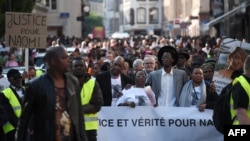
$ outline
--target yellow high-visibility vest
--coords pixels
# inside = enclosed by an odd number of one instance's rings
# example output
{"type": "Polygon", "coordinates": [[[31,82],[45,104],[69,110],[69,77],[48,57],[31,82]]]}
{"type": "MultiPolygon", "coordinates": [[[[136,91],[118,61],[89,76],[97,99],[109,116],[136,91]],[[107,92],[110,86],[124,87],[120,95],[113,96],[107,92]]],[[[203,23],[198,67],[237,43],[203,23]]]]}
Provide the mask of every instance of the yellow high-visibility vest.
{"type": "MultiPolygon", "coordinates": [[[[16,116],[19,118],[21,114],[21,105],[19,101],[18,100],[18,99],[14,93],[11,89],[12,88],[7,88],[2,91],[5,97],[8,99],[11,106],[16,116]]],[[[3,130],[5,134],[6,134],[11,131],[15,129],[15,127],[10,123],[8,122],[3,125],[3,130]]]]}
{"type": "MultiPolygon", "coordinates": [[[[239,77],[234,79],[233,81],[233,85],[234,85],[238,82],[239,82],[247,94],[250,101],[250,85],[247,80],[246,80],[244,76],[239,76],[239,77]]],[[[230,106],[231,116],[232,118],[236,116],[236,111],[233,106],[234,106],[234,102],[232,97],[232,93],[231,95],[230,100],[230,106]]],[[[249,101],[247,113],[248,118],[250,118],[250,103],[249,101]]],[[[236,119],[238,118],[236,118],[233,123],[233,125],[239,125],[239,121],[236,119]]]]}
{"type": "Polygon", "coordinates": [[[43,74],[43,71],[39,69],[37,70],[36,71],[36,77],[37,77],[43,74]]]}
{"type": "MultiPolygon", "coordinates": [[[[86,83],[85,82],[81,91],[81,104],[84,105],[89,103],[91,99],[93,91],[95,84],[95,80],[93,79],[89,79],[86,83]]],[[[94,114],[84,114],[85,124],[85,130],[97,130],[98,126],[98,114],[96,113],[92,113],[94,114]]]]}

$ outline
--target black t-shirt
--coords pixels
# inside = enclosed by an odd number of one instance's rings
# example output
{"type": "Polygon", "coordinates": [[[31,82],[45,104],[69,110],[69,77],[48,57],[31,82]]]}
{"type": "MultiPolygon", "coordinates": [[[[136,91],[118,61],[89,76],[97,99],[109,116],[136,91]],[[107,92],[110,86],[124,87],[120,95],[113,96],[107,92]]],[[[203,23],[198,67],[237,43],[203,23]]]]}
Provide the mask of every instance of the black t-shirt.
{"type": "MultiPolygon", "coordinates": [[[[243,88],[239,82],[237,82],[232,88],[232,95],[234,102],[234,106],[235,110],[237,108],[241,108],[248,109],[249,103],[249,98],[247,93],[244,88],[243,88]]],[[[247,80],[247,81],[250,85],[250,77],[249,77],[245,75],[242,76],[247,80]]]]}

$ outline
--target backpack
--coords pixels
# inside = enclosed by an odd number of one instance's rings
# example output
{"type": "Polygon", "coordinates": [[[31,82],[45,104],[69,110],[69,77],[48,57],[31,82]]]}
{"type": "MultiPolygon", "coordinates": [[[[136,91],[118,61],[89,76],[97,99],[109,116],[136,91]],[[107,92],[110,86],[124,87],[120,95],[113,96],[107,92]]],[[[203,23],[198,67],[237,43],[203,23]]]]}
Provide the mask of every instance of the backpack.
{"type": "Polygon", "coordinates": [[[224,88],[221,93],[218,97],[215,103],[213,111],[212,120],[213,120],[214,126],[220,133],[224,134],[224,125],[232,125],[233,121],[234,121],[235,117],[233,119],[231,118],[230,105],[230,100],[232,85],[231,83],[224,87],[224,88]]]}

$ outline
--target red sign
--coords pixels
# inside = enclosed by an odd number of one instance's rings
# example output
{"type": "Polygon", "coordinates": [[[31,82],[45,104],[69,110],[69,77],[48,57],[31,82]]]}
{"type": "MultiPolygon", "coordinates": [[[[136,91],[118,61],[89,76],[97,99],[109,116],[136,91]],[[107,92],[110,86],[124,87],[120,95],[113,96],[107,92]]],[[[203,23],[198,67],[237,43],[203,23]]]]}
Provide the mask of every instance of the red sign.
{"type": "Polygon", "coordinates": [[[105,32],[104,27],[100,26],[95,26],[97,27],[94,27],[92,32],[93,34],[93,38],[98,38],[102,39],[105,38],[105,32]]]}
{"type": "Polygon", "coordinates": [[[174,19],[174,23],[176,24],[180,24],[180,19],[174,19]]]}

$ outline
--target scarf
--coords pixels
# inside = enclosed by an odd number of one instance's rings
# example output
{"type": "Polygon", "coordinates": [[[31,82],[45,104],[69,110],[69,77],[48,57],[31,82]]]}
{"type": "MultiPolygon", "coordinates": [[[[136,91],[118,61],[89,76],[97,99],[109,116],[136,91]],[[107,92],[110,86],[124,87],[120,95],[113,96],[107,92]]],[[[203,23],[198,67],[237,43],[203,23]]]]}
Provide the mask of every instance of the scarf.
{"type": "MultiPolygon", "coordinates": [[[[194,88],[192,82],[194,81],[190,80],[183,86],[182,91],[180,97],[179,103],[180,107],[188,107],[192,106],[191,103],[192,103],[191,99],[194,88]]],[[[204,79],[200,85],[201,89],[201,93],[200,97],[197,101],[197,105],[195,106],[199,107],[201,104],[205,103],[206,99],[206,86],[204,81],[204,79]]]]}

